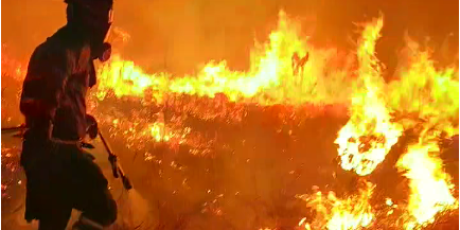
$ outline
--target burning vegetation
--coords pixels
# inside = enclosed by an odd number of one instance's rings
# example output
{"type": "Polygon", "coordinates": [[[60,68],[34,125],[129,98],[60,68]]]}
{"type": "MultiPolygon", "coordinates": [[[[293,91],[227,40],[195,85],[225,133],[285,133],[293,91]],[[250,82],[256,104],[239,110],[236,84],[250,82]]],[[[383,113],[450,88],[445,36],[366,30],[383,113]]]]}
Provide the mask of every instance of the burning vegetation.
{"type": "MultiPolygon", "coordinates": [[[[131,153],[142,153],[145,161],[158,165],[166,164],[175,170],[184,171],[188,168],[175,161],[174,155],[185,152],[196,157],[216,159],[219,152],[235,152],[236,141],[242,146],[249,145],[244,138],[229,135],[224,138],[218,132],[228,132],[248,124],[255,115],[274,116],[267,124],[291,140],[303,142],[299,129],[310,117],[329,116],[349,119],[338,131],[334,142],[337,147],[338,170],[351,174],[355,182],[347,192],[332,191],[322,192],[319,186],[311,193],[295,195],[310,212],[299,211],[297,223],[290,228],[340,230],[363,229],[420,229],[429,226],[443,215],[458,210],[457,188],[444,167],[440,139],[449,140],[458,135],[459,94],[458,63],[437,68],[428,51],[407,36],[405,52],[405,64],[398,69],[398,78],[388,82],[383,79],[383,64],[375,57],[375,47],[385,23],[384,15],[362,24],[356,50],[347,54],[336,49],[316,47],[300,34],[300,24],[281,11],[277,28],[271,32],[267,43],[256,43],[251,51],[250,66],[247,71],[232,71],[225,62],[210,62],[193,75],[177,76],[166,72],[148,73],[131,61],[126,60],[120,55],[116,55],[108,62],[98,67],[98,83],[91,96],[89,111],[97,117],[102,127],[110,132],[112,140],[117,141],[131,153]],[[391,194],[376,193],[380,186],[372,180],[373,173],[383,166],[391,154],[400,154],[394,165],[385,167],[395,168],[409,187],[402,191],[407,197],[400,199],[390,199],[391,194]],[[394,150],[402,139],[411,139],[399,153],[394,150]],[[160,157],[165,153],[172,156],[160,157]]],[[[224,219],[227,213],[224,197],[239,194],[225,189],[219,195],[209,188],[205,195],[214,196],[201,207],[202,212],[224,219]]],[[[2,53],[2,85],[15,86],[16,91],[25,72],[18,63],[14,63],[2,53]]],[[[2,124],[14,123],[12,119],[17,94],[5,95],[2,88],[2,124]]],[[[275,222],[260,221],[260,229],[283,229],[275,222]]],[[[181,180],[183,193],[190,192],[189,177],[181,180]]],[[[155,165],[161,178],[166,169],[155,165]]],[[[129,37],[120,32],[123,42],[129,37]]],[[[5,154],[2,147],[2,163],[5,154]]],[[[246,225],[236,229],[248,229],[246,225]]],[[[252,160],[248,155],[246,164],[252,160]]],[[[174,190],[173,194],[182,192],[174,190]]]]}

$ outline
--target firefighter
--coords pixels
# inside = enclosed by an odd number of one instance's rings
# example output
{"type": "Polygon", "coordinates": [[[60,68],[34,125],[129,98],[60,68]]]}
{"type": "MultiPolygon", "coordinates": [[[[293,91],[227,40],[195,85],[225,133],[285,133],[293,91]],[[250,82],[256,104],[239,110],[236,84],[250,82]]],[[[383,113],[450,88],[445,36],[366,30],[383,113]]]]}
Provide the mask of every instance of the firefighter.
{"type": "Polygon", "coordinates": [[[67,24],[35,49],[30,60],[26,77],[23,84],[20,102],[20,111],[25,117],[27,129],[24,135],[21,163],[27,178],[25,219],[29,222],[39,220],[39,230],[65,230],[73,208],[83,212],[73,228],[82,230],[101,229],[114,223],[117,217],[117,206],[108,189],[108,183],[99,167],[93,162],[94,158],[81,148],[81,140],[86,137],[88,127],[87,120],[92,117],[86,114],[86,92],[97,82],[93,62],[96,58],[104,62],[110,57],[110,45],[104,42],[111,25],[113,0],[67,0],[67,24]]]}

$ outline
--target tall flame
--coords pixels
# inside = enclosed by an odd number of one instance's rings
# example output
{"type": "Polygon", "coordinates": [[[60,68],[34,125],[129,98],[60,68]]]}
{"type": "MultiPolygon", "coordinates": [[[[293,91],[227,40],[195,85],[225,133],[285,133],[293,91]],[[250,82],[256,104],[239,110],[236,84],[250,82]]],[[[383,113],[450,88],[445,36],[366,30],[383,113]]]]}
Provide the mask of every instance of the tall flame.
{"type": "Polygon", "coordinates": [[[427,125],[436,126],[436,129],[446,132],[447,136],[458,134],[459,95],[458,67],[452,66],[445,68],[435,68],[435,64],[431,57],[430,52],[422,50],[420,46],[414,41],[406,36],[406,41],[407,45],[401,58],[407,63],[401,66],[398,71],[400,78],[396,81],[390,83],[388,88],[389,96],[388,98],[389,106],[403,118],[398,120],[407,128],[411,128],[418,123],[413,120],[421,121],[427,125]]]}
{"type": "Polygon", "coordinates": [[[406,154],[401,157],[397,163],[397,168],[401,171],[405,172],[405,176],[409,179],[410,191],[409,201],[407,209],[409,217],[405,224],[405,229],[414,229],[434,222],[436,215],[447,210],[458,209],[458,202],[452,195],[454,187],[450,180],[450,176],[443,171],[443,165],[442,161],[439,157],[439,147],[435,138],[421,137],[418,143],[409,146],[406,154]]]}
{"type": "MultiPolygon", "coordinates": [[[[336,65],[340,62],[335,49],[316,49],[301,38],[299,24],[289,18],[281,10],[278,28],[270,34],[268,44],[256,44],[256,48],[251,51],[251,63],[248,71],[231,71],[224,60],[218,63],[211,61],[194,75],[175,76],[165,73],[148,74],[132,62],[123,60],[120,56],[115,56],[106,64],[99,69],[98,99],[103,99],[107,94],[107,90],[112,90],[117,97],[125,96],[144,97],[144,91],[151,91],[156,102],[161,103],[165,94],[177,93],[214,98],[217,94],[222,93],[231,101],[256,103],[261,105],[282,104],[289,104],[298,105],[306,103],[320,104],[347,103],[348,99],[344,97],[349,91],[351,85],[347,86],[346,78],[349,74],[350,68],[339,69],[331,71],[328,65],[336,65]],[[299,64],[292,58],[296,55],[309,56],[309,60],[299,64]]],[[[345,62],[344,66],[351,66],[351,62],[345,62]]]]}
{"type": "Polygon", "coordinates": [[[359,63],[357,88],[352,98],[351,115],[349,122],[339,131],[338,137],[335,142],[339,145],[338,153],[341,158],[341,165],[343,169],[355,171],[359,175],[368,175],[383,161],[391,148],[397,141],[402,132],[402,128],[397,124],[391,122],[390,112],[387,108],[383,95],[382,88],[383,84],[379,64],[374,55],[375,44],[379,36],[380,31],[383,25],[383,18],[381,17],[366,26],[363,32],[357,54],[359,63]]]}

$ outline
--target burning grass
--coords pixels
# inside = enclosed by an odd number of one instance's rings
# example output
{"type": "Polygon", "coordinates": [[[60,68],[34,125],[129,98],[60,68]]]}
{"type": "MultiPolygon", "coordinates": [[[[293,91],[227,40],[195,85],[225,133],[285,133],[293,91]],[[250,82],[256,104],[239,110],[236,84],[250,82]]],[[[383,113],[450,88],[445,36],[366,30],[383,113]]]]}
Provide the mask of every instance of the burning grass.
{"type": "MultiPolygon", "coordinates": [[[[307,229],[361,229],[370,228],[413,229],[430,227],[439,218],[458,209],[458,199],[455,195],[455,186],[444,169],[437,138],[449,138],[458,134],[458,69],[456,65],[440,68],[435,66],[430,54],[408,38],[406,64],[399,71],[399,78],[388,83],[384,81],[381,63],[375,56],[375,47],[385,20],[381,17],[363,25],[356,53],[338,56],[336,48],[316,48],[300,35],[300,25],[281,12],[277,29],[271,33],[267,44],[256,44],[251,53],[251,65],[247,71],[233,71],[223,62],[210,62],[195,75],[173,76],[168,73],[148,74],[139,67],[117,55],[98,69],[99,75],[98,84],[91,96],[89,107],[117,147],[123,151],[122,160],[134,162],[127,169],[139,174],[140,192],[162,198],[157,207],[166,216],[160,226],[167,227],[177,213],[181,223],[188,219],[188,226],[200,227],[246,229],[296,227],[307,229]],[[407,143],[407,150],[401,150],[396,166],[403,176],[394,181],[408,186],[401,199],[390,199],[394,194],[378,194],[379,184],[373,183],[371,175],[379,168],[395,167],[384,163],[387,157],[409,129],[419,138],[417,143],[407,143]],[[318,190],[312,194],[298,195],[300,200],[291,201],[296,195],[305,193],[312,183],[331,191],[325,193],[318,190]],[[348,173],[351,183],[338,179],[337,174],[348,173]],[[295,56],[309,56],[307,63],[299,63],[295,56]],[[333,158],[340,158],[339,168],[331,167],[333,158]],[[317,169],[314,165],[324,165],[324,169],[317,169]],[[283,212],[292,214],[287,218],[283,212]]],[[[2,109],[2,124],[10,118],[18,117],[11,96],[4,96],[2,88],[2,104],[11,102],[10,110],[2,109]]],[[[12,71],[14,78],[2,79],[2,84],[17,86],[24,72],[12,71]]],[[[2,66],[16,66],[2,59],[2,66]]]]}

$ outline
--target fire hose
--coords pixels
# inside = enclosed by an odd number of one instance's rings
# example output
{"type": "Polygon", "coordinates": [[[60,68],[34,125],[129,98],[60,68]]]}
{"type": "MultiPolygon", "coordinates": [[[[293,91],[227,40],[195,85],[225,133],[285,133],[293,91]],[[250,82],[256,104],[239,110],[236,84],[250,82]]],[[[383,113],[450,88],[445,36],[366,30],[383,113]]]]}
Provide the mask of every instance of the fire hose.
{"type": "MultiPolygon", "coordinates": [[[[112,173],[115,178],[121,178],[122,183],[124,188],[128,190],[132,189],[132,185],[129,179],[124,172],[122,168],[118,162],[118,156],[114,154],[106,140],[100,130],[97,131],[97,132],[103,144],[105,149],[109,155],[108,159],[111,164],[112,169],[112,173]]],[[[26,127],[23,125],[19,125],[21,126],[1,128],[1,131],[18,131],[22,133],[26,127]]],[[[94,146],[88,143],[83,142],[82,141],[81,146],[85,148],[94,148],[94,146]]]]}
{"type": "Polygon", "coordinates": [[[108,159],[110,163],[111,163],[113,176],[116,178],[121,178],[123,185],[126,190],[128,190],[132,189],[132,185],[131,185],[130,181],[124,172],[122,168],[118,162],[118,156],[115,155],[106,141],[100,130],[98,130],[98,133],[101,140],[106,150],[109,155],[108,159]]]}

